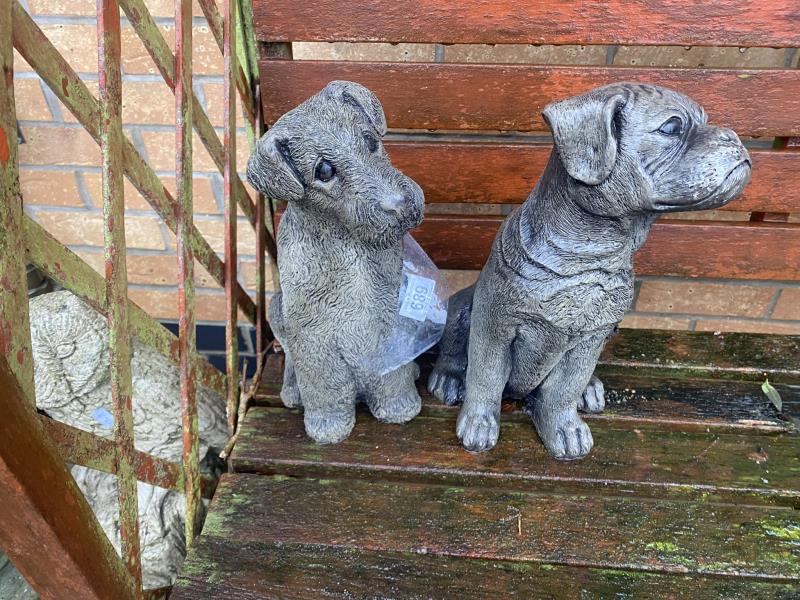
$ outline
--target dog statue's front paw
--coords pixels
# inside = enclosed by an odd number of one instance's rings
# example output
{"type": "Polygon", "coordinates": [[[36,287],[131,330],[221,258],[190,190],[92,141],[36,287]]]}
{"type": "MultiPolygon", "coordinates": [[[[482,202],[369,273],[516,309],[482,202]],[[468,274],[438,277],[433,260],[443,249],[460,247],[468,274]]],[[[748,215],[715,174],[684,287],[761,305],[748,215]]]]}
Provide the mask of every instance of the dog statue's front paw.
{"type": "Polygon", "coordinates": [[[382,422],[399,424],[408,422],[418,415],[421,409],[421,400],[415,388],[412,387],[411,390],[405,393],[399,393],[398,396],[387,399],[383,399],[379,402],[369,402],[368,405],[373,416],[382,422]]]}
{"type": "Polygon", "coordinates": [[[473,452],[481,452],[489,450],[496,445],[499,435],[499,416],[489,409],[484,407],[472,408],[465,405],[461,410],[457,420],[456,432],[458,437],[462,442],[465,448],[473,452]]]}
{"type": "Polygon", "coordinates": [[[304,422],[306,433],[316,442],[320,444],[335,444],[340,442],[347,438],[351,432],[355,424],[355,411],[347,412],[342,412],[310,411],[307,409],[304,415],[304,422]]]}
{"type": "Polygon", "coordinates": [[[555,458],[561,460],[573,460],[585,457],[593,447],[593,439],[590,429],[574,410],[566,410],[556,413],[549,412],[545,410],[541,411],[534,409],[533,420],[539,435],[549,453],[555,458]]]}
{"type": "Polygon", "coordinates": [[[602,412],[605,406],[604,387],[602,381],[593,375],[586,388],[578,401],[577,410],[588,413],[597,413],[602,412]]]}
{"type": "Polygon", "coordinates": [[[288,408],[299,408],[303,406],[300,394],[299,387],[296,383],[292,384],[288,384],[284,383],[280,393],[280,397],[284,405],[288,408]]]}
{"type": "Polygon", "coordinates": [[[429,392],[446,405],[452,406],[463,402],[464,390],[464,383],[463,378],[443,370],[434,368],[429,377],[427,387],[429,392]]]}

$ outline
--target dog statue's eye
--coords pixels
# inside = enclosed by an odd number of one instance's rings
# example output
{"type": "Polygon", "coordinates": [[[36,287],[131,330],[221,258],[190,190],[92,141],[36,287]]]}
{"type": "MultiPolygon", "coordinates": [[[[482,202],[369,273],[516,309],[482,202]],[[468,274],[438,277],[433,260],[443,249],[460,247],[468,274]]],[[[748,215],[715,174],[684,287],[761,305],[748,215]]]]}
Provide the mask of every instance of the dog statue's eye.
{"type": "Polygon", "coordinates": [[[369,150],[369,151],[374,153],[378,148],[379,144],[377,139],[373,135],[369,134],[365,134],[364,139],[369,150]]]}
{"type": "Polygon", "coordinates": [[[315,178],[323,182],[329,182],[334,176],[336,172],[334,167],[327,160],[321,160],[317,166],[315,172],[315,178]]]}
{"type": "Polygon", "coordinates": [[[673,116],[666,121],[659,127],[658,131],[662,133],[662,134],[674,136],[675,135],[680,135],[683,131],[683,123],[681,119],[677,116],[673,116]]]}

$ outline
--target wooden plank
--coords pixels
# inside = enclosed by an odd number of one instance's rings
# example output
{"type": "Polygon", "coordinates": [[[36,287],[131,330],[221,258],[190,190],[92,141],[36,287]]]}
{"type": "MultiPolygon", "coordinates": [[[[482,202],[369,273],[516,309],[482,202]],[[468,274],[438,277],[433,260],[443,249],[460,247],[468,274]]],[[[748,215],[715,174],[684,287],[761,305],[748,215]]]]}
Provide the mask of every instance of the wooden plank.
{"type": "MultiPolygon", "coordinates": [[[[790,224],[746,222],[698,222],[660,220],[653,227],[646,243],[635,255],[635,270],[638,275],[663,275],[691,277],[800,281],[800,227],[790,224]]],[[[489,254],[494,237],[504,218],[499,216],[450,216],[430,215],[411,233],[440,269],[482,269],[489,254]]]]}
{"type": "Polygon", "coordinates": [[[98,58],[100,102],[99,142],[101,151],[106,305],[108,328],[110,377],[114,427],[121,553],[139,596],[142,588],[142,568],[136,471],[134,465],[134,432],[131,365],[133,340],[130,330],[128,314],[125,225],[124,212],[122,151],[124,138],[121,124],[122,102],[120,10],[116,0],[100,0],[97,4],[98,58]]]}
{"type": "MultiPolygon", "coordinates": [[[[768,434],[797,431],[796,424],[800,424],[800,394],[794,378],[776,373],[760,372],[753,382],[728,380],[724,377],[739,377],[738,372],[706,371],[706,379],[693,379],[686,375],[694,370],[687,366],[672,374],[662,369],[650,371],[645,363],[640,367],[609,366],[601,362],[595,371],[605,385],[606,407],[602,414],[584,415],[587,420],[606,420],[612,422],[612,427],[633,428],[643,425],[657,425],[665,429],[685,431],[746,432],[768,434]],[[784,413],[779,414],[761,389],[761,384],[766,376],[782,396],[784,413]]],[[[279,396],[283,362],[282,355],[273,355],[268,360],[261,386],[253,405],[276,407],[284,406],[279,396]]],[[[434,356],[427,354],[415,360],[422,370],[417,385],[423,404],[423,414],[430,416],[445,416],[459,408],[446,406],[428,393],[425,387],[434,356]]],[[[505,398],[502,407],[504,413],[520,412],[524,408],[520,401],[505,398]]]]}
{"type": "Polygon", "coordinates": [[[722,379],[735,379],[761,383],[765,376],[774,381],[790,384],[800,383],[800,336],[739,333],[722,333],[655,330],[622,330],[608,341],[599,362],[606,367],[627,374],[722,379]]]}
{"type": "Polygon", "coordinates": [[[260,62],[263,107],[266,121],[270,124],[335,79],[355,81],[373,90],[382,102],[389,126],[393,128],[468,130],[547,131],[540,112],[547,103],[585,92],[594,87],[620,81],[646,82],[674,88],[692,97],[705,107],[712,122],[730,127],[743,136],[800,136],[800,70],[708,69],[509,65],[264,60],[260,62]]]}
{"type": "Polygon", "coordinates": [[[473,598],[477,600],[579,598],[654,598],[654,590],[668,590],[673,598],[691,597],[724,598],[731,600],[757,600],[791,596],[795,588],[789,584],[754,582],[738,578],[717,578],[590,568],[578,568],[564,565],[529,563],[443,556],[431,556],[411,552],[367,551],[352,548],[252,542],[245,544],[225,539],[203,536],[189,553],[170,597],[174,600],[228,600],[232,598],[314,600],[322,597],[333,600],[350,600],[357,598],[427,599],[432,598],[473,598]]]}
{"type": "Polygon", "coordinates": [[[503,415],[499,443],[487,454],[467,453],[455,436],[456,411],[427,413],[400,427],[379,423],[365,412],[359,414],[354,431],[347,440],[335,446],[319,446],[305,435],[302,415],[282,408],[253,407],[250,412],[231,458],[234,471],[264,474],[278,473],[295,477],[348,478],[418,482],[454,486],[491,487],[542,492],[724,501],[800,507],[800,458],[796,438],[787,435],[767,436],[757,434],[675,430],[644,424],[623,428],[611,420],[594,420],[591,425],[595,446],[589,456],[581,461],[562,462],[551,459],[538,439],[527,414],[503,415]]]}
{"type": "Polygon", "coordinates": [[[326,479],[318,480],[243,474],[223,475],[204,527],[204,536],[234,540],[241,544],[254,542],[354,547],[370,551],[391,551],[478,558],[654,572],[746,577],[759,580],[800,584],[800,550],[795,543],[800,517],[792,508],[630,498],[540,494],[515,491],[419,484],[326,479]]]}
{"type": "MultiPolygon", "coordinates": [[[[551,145],[519,143],[480,143],[387,141],[384,145],[394,165],[418,183],[424,191],[426,203],[521,203],[526,199],[541,175],[552,150],[551,145]]],[[[788,213],[800,211],[800,152],[780,152],[758,150],[750,152],[754,165],[752,177],[742,197],[721,208],[741,212],[756,211],[788,213]]]]}
{"type": "Polygon", "coordinates": [[[457,3],[443,3],[436,0],[373,0],[366,11],[361,3],[324,0],[300,3],[289,0],[254,0],[253,5],[257,38],[268,42],[285,41],[359,41],[502,44],[507,43],[542,44],[614,44],[645,45],[800,46],[800,15],[793,0],[773,0],[759,3],[742,0],[701,1],[676,9],[674,3],[656,0],[632,3],[624,0],[569,2],[519,2],[512,0],[463,0],[457,3]]]}
{"type": "Polygon", "coordinates": [[[44,600],[58,600],[63,598],[108,599],[132,599],[136,597],[135,584],[107,538],[53,443],[49,440],[11,370],[5,356],[0,353],[0,405],[3,415],[0,425],[0,494],[3,499],[4,518],[0,519],[0,545],[27,580],[44,600]]]}

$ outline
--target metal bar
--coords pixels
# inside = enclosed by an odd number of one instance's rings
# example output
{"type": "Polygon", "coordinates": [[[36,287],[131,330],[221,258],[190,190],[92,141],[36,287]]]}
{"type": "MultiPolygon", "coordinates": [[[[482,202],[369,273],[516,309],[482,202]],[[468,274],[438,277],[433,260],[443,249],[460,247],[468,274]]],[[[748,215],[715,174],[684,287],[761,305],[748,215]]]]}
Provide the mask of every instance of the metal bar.
{"type": "Polygon", "coordinates": [[[32,358],[27,297],[27,281],[25,263],[19,260],[18,250],[22,241],[22,200],[19,183],[17,149],[17,125],[13,85],[13,52],[11,30],[12,13],[10,4],[4,2],[0,7],[0,59],[3,77],[0,83],[0,185],[2,196],[0,200],[0,355],[10,357],[10,365],[23,390],[26,403],[35,407],[32,358]]]}
{"type": "MultiPolygon", "coordinates": [[[[265,250],[264,222],[265,218],[265,197],[257,191],[256,199],[257,215],[256,239],[256,355],[261,357],[269,342],[269,327],[266,317],[265,250]]],[[[263,125],[261,117],[262,113],[258,110],[256,121],[256,135],[261,137],[263,125]]],[[[254,97],[258,103],[260,99],[260,87],[255,87],[254,97]]]]}
{"type": "MultiPolygon", "coordinates": [[[[116,474],[115,446],[112,440],[98,436],[62,423],[44,415],[39,415],[39,419],[50,440],[58,447],[60,455],[66,462],[112,474],[116,474]]],[[[181,492],[184,492],[184,481],[181,466],[168,460],[157,457],[135,450],[133,463],[137,480],[152,485],[181,492]]],[[[204,497],[208,497],[216,484],[212,478],[204,477],[200,481],[204,497]]]]}
{"type": "MultiPolygon", "coordinates": [[[[99,127],[100,117],[98,101],[91,94],[85,85],[16,0],[12,5],[14,44],[20,53],[89,133],[99,144],[99,127]]],[[[124,138],[123,162],[127,178],[147,200],[172,232],[176,232],[175,202],[158,177],[137,152],[129,140],[124,138]]],[[[220,286],[224,286],[224,268],[222,262],[196,228],[192,232],[192,247],[196,259],[201,263],[220,286]]],[[[235,294],[240,307],[250,321],[255,323],[255,304],[237,282],[235,294]]]]}
{"type": "Polygon", "coordinates": [[[192,123],[195,106],[192,88],[192,0],[175,0],[176,45],[175,64],[176,140],[176,183],[178,206],[177,254],[179,273],[178,291],[179,309],[180,371],[184,488],[186,508],[185,533],[187,546],[192,543],[196,534],[198,507],[201,502],[199,480],[199,428],[194,367],[192,357],[195,352],[194,260],[189,240],[193,226],[192,169],[192,123]]]}
{"type": "Polygon", "coordinates": [[[0,519],[0,545],[27,580],[44,600],[61,600],[65,598],[131,600],[135,598],[133,582],[103,531],[52,442],[48,439],[35,412],[31,410],[4,355],[0,355],[0,408],[4,417],[0,420],[0,493],[6,518],[0,519]]]}
{"type": "Polygon", "coordinates": [[[100,116],[100,143],[102,162],[102,183],[107,311],[109,339],[111,394],[113,407],[120,538],[122,555],[136,588],[136,596],[141,597],[142,575],[139,528],[137,483],[134,465],[134,427],[132,406],[131,339],[128,321],[126,256],[122,154],[123,135],[121,121],[122,100],[120,11],[116,0],[97,0],[97,16],[100,116]]]}
{"type": "Polygon", "coordinates": [[[224,73],[224,132],[225,164],[223,184],[225,211],[225,278],[226,300],[226,360],[228,384],[227,395],[228,434],[233,435],[235,431],[239,395],[237,309],[232,292],[237,282],[237,242],[235,190],[233,184],[236,173],[236,110],[234,76],[236,69],[235,36],[236,0],[224,0],[223,45],[224,73]]]}
{"type": "MultiPolygon", "coordinates": [[[[176,81],[175,66],[176,59],[154,22],[142,0],[122,0],[121,4],[133,26],[168,86],[174,90],[176,81]]],[[[192,93],[194,106],[193,117],[194,128],[220,172],[224,171],[225,151],[208,117],[192,93]]],[[[234,182],[237,202],[250,223],[255,226],[255,207],[237,173],[234,182]]],[[[276,254],[274,240],[270,237],[271,245],[268,241],[268,248],[274,260],[276,254]]]]}
{"type": "MultiPolygon", "coordinates": [[[[34,264],[49,277],[82,298],[91,306],[102,313],[107,315],[107,302],[103,278],[81,259],[62,245],[48,232],[26,215],[23,216],[24,242],[28,260],[34,264]]],[[[141,342],[153,348],[169,359],[175,364],[179,364],[179,339],[147,313],[132,302],[128,300],[130,325],[133,335],[141,342]]],[[[199,383],[224,396],[226,387],[224,375],[199,354],[194,354],[195,369],[199,383]]]]}

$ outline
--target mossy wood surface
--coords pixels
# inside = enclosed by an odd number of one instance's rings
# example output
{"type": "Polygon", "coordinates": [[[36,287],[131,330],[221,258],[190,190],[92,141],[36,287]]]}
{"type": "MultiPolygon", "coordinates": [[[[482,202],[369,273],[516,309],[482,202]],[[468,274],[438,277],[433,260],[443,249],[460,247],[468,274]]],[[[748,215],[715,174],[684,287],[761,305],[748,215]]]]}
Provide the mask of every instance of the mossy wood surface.
{"type": "Polygon", "coordinates": [[[457,411],[424,398],[423,414],[405,426],[382,425],[363,410],[351,436],[338,446],[317,446],[304,435],[301,413],[282,408],[278,398],[282,361],[280,355],[270,358],[258,402],[250,411],[230,461],[236,473],[222,478],[202,534],[187,559],[173,598],[443,598],[472,596],[476,598],[798,598],[800,586],[800,437],[796,432],[800,354],[797,338],[626,331],[610,342],[598,371],[606,385],[608,404],[604,414],[589,418],[596,444],[588,459],[564,463],[548,458],[519,402],[505,401],[499,444],[489,453],[477,455],[464,451],[453,434],[457,411]],[[760,390],[765,373],[784,399],[781,415],[760,390]]]}

